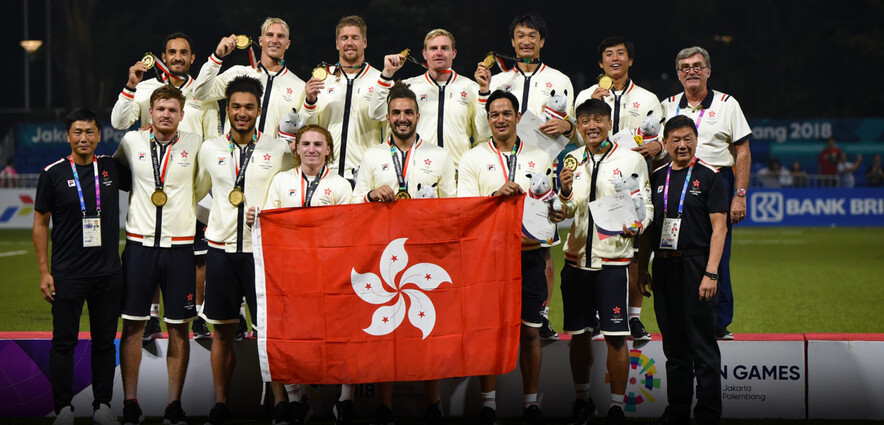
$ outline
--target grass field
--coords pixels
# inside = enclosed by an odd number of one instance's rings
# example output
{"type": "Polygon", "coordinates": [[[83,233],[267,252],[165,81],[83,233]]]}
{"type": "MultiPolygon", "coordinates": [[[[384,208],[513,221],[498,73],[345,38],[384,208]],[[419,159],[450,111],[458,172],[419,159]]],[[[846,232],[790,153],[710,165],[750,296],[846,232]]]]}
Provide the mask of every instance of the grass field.
{"type": "MultiPolygon", "coordinates": [[[[880,301],[875,295],[882,286],[880,280],[884,270],[884,228],[737,228],[734,233],[732,268],[735,302],[735,319],[729,330],[736,333],[795,333],[818,332],[869,333],[884,332],[884,326],[877,318],[880,301]]],[[[29,230],[0,230],[0,301],[2,319],[0,331],[51,331],[50,305],[43,300],[39,291],[39,276],[29,230]]],[[[645,299],[641,318],[649,332],[658,332],[652,299],[645,299]]],[[[555,329],[561,329],[561,298],[558,288],[558,270],[556,272],[557,285],[551,304],[551,319],[555,329]]],[[[561,247],[553,250],[557,268],[563,265],[561,247]]],[[[88,330],[88,319],[84,313],[80,330],[88,330]]]]}

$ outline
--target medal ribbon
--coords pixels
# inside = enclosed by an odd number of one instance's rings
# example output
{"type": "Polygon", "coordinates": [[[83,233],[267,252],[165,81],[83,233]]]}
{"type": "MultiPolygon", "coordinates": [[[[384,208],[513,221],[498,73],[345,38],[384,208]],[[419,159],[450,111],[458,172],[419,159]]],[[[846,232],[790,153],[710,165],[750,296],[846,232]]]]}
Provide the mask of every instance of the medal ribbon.
{"type": "MultiPolygon", "coordinates": [[[[73,174],[74,180],[78,194],[82,214],[85,218],[86,213],[86,209],[83,192],[80,181],[73,158],[73,156],[69,156],[69,159],[73,174]]],[[[96,198],[96,210],[98,215],[100,216],[101,208],[100,197],[99,174],[98,169],[97,160],[93,155],[93,164],[96,198]]]]}
{"type": "MultiPolygon", "coordinates": [[[[686,193],[692,172],[692,170],[696,162],[696,157],[694,157],[691,162],[686,176],[684,182],[683,189],[680,196],[678,211],[678,218],[681,218],[683,213],[683,205],[686,193]]],[[[663,192],[664,212],[664,217],[665,219],[668,209],[668,194],[671,170],[672,170],[672,165],[671,162],[668,169],[663,192]]]]}
{"type": "Polygon", "coordinates": [[[301,207],[310,207],[310,203],[317,187],[321,179],[327,175],[330,171],[324,165],[312,182],[307,183],[307,177],[299,168],[298,172],[301,176],[301,207]]]}
{"type": "Polygon", "coordinates": [[[233,185],[234,189],[243,190],[242,185],[245,175],[246,169],[249,163],[259,137],[258,132],[252,135],[252,141],[244,148],[240,148],[240,153],[239,162],[237,163],[234,155],[233,154],[235,148],[232,136],[228,133],[227,137],[229,144],[229,150],[231,158],[231,169],[233,177],[233,185]]]}
{"type": "MultiPolygon", "coordinates": [[[[610,147],[608,151],[604,153],[598,161],[595,160],[595,151],[590,156],[584,149],[584,163],[588,159],[592,162],[593,166],[591,174],[591,182],[589,202],[593,202],[596,198],[596,188],[599,170],[600,165],[604,160],[616,147],[607,139],[596,148],[596,153],[606,142],[610,147]]],[[[594,221],[592,215],[588,213],[588,229],[586,254],[585,256],[587,263],[591,263],[591,258],[594,227],[594,221]]]]}
{"type": "MultiPolygon", "coordinates": [[[[704,114],[705,112],[705,108],[701,110],[699,116],[695,124],[696,129],[698,130],[704,114]]],[[[680,114],[680,109],[681,108],[677,107],[676,112],[676,116],[680,114]]]]}
{"type": "Polygon", "coordinates": [[[186,79],[172,73],[168,67],[158,56],[151,54],[154,58],[155,62],[155,66],[164,74],[168,77],[176,81],[181,81],[186,79]]]}
{"type": "Polygon", "coordinates": [[[150,131],[150,144],[152,165],[155,185],[155,189],[162,191],[164,187],[164,183],[168,162],[171,155],[172,146],[179,140],[179,134],[177,131],[172,141],[165,145],[160,144],[157,140],[152,130],[150,131]],[[158,157],[162,155],[162,165],[160,165],[158,157]],[[158,147],[160,151],[158,156],[157,152],[158,147]]]}
{"type": "Polygon", "coordinates": [[[493,140],[488,141],[493,151],[497,154],[502,167],[502,171],[506,180],[507,181],[514,182],[517,159],[517,155],[521,148],[521,140],[517,137],[509,156],[503,155],[501,151],[496,146],[493,140]]]}
{"type": "Polygon", "coordinates": [[[505,64],[504,59],[513,61],[515,63],[538,64],[542,62],[540,58],[519,58],[508,56],[500,54],[493,51],[488,53],[494,57],[499,69],[503,72],[507,72],[513,68],[507,68],[505,64]]]}
{"type": "Polygon", "coordinates": [[[394,142],[393,142],[392,135],[389,141],[390,149],[399,186],[399,190],[403,190],[407,191],[407,181],[409,165],[408,160],[409,158],[413,158],[413,154],[416,148],[421,141],[418,135],[408,152],[402,152],[394,142]],[[397,152],[402,153],[403,157],[402,160],[402,164],[400,164],[397,152]]]}

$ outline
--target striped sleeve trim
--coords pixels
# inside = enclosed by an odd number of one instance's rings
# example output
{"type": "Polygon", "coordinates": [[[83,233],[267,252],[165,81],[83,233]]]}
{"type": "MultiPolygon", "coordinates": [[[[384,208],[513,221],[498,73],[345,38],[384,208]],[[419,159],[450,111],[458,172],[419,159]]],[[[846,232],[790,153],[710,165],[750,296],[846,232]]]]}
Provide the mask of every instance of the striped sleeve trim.
{"type": "Polygon", "coordinates": [[[221,65],[223,61],[222,58],[219,57],[214,53],[209,56],[209,60],[210,60],[216,64],[219,65],[221,65]]]}

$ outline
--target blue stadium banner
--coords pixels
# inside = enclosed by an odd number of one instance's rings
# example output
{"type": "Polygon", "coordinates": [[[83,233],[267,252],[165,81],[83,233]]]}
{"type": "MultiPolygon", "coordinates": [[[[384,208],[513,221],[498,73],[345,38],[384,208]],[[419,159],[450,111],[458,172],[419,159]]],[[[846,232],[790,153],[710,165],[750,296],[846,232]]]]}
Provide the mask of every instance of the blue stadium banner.
{"type": "Polygon", "coordinates": [[[824,189],[754,189],[749,193],[747,205],[748,212],[747,217],[740,225],[757,226],[884,226],[884,188],[860,188],[848,189],[836,188],[824,189]]]}
{"type": "Polygon", "coordinates": [[[752,141],[767,143],[823,142],[829,138],[834,138],[839,142],[877,142],[884,141],[884,119],[880,118],[817,119],[796,120],[758,118],[748,120],[753,132],[752,141]]]}
{"type": "MultiPolygon", "coordinates": [[[[55,145],[60,144],[64,146],[68,146],[64,124],[55,122],[43,122],[39,123],[21,123],[15,125],[15,137],[17,149],[33,149],[37,146],[46,145],[55,145]]],[[[117,130],[108,124],[102,126],[102,144],[111,144],[115,147],[128,130],[117,130]]]]}

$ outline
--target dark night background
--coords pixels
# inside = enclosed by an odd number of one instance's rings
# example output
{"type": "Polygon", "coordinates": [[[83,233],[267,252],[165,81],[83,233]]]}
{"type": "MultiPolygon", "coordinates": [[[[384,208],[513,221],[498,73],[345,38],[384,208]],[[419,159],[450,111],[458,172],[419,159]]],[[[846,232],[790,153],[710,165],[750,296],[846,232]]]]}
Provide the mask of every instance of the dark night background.
{"type": "MultiPolygon", "coordinates": [[[[354,1],[165,1],[136,3],[101,0],[50,0],[51,41],[46,45],[47,0],[29,0],[28,38],[44,40],[44,45],[30,59],[30,112],[25,111],[24,50],[17,44],[24,38],[23,0],[5,1],[6,24],[2,26],[4,56],[3,79],[8,84],[0,104],[0,134],[5,134],[14,122],[34,120],[58,120],[74,106],[93,107],[107,116],[127,78],[128,67],[149,50],[159,53],[164,35],[181,30],[194,37],[197,58],[191,72],[194,77],[221,37],[235,32],[258,36],[260,24],[266,16],[280,16],[292,26],[292,45],[286,56],[288,67],[304,80],[317,62],[335,62],[334,27],[341,15],[360,14],[368,24],[367,60],[379,68],[384,55],[407,47],[419,51],[425,33],[438,26],[450,30],[457,38],[455,70],[472,78],[474,66],[490,50],[512,54],[507,28],[516,14],[533,11],[544,17],[551,29],[542,55],[545,62],[570,76],[577,92],[591,85],[599,72],[596,49],[599,41],[612,34],[622,34],[638,46],[630,76],[638,83],[662,97],[677,93],[680,87],[674,71],[674,57],[680,48],[696,45],[709,49],[712,59],[710,86],[737,97],[748,118],[831,118],[883,116],[884,104],[879,73],[884,61],[884,1],[862,1],[604,2],[453,1],[428,3],[397,0],[354,1]],[[51,98],[47,104],[46,67],[47,53],[51,51],[51,98]]],[[[247,64],[247,56],[239,50],[225,62],[247,64]]],[[[419,74],[423,70],[412,64],[399,73],[403,77],[419,74]]]]}

